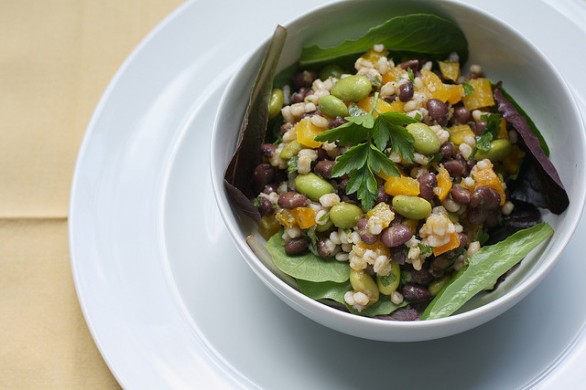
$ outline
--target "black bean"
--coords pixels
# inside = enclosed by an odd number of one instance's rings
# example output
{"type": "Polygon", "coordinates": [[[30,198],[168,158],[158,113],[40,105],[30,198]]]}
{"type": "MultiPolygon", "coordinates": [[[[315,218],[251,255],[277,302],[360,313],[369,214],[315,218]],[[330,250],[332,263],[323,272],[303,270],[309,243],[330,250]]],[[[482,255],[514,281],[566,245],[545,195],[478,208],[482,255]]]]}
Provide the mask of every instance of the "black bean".
{"type": "Polygon", "coordinates": [[[433,200],[434,196],[433,190],[437,185],[437,178],[435,174],[430,172],[427,172],[420,175],[417,179],[419,183],[420,193],[419,195],[423,198],[429,201],[433,200]]]}
{"type": "Polygon", "coordinates": [[[444,254],[444,255],[439,256],[434,258],[431,262],[431,272],[436,275],[440,275],[450,267],[451,267],[454,262],[455,259],[448,256],[444,254]]]}
{"type": "Polygon", "coordinates": [[[410,271],[411,275],[411,281],[419,285],[426,286],[435,278],[433,276],[427,268],[423,268],[420,270],[416,270],[414,269],[410,271]]]}
{"type": "Polygon", "coordinates": [[[413,308],[406,306],[396,310],[390,315],[388,317],[389,320],[402,321],[414,321],[419,320],[420,316],[419,312],[413,308]]]}
{"type": "Polygon", "coordinates": [[[329,250],[328,249],[326,245],[324,240],[319,240],[316,245],[319,256],[327,258],[333,256],[333,252],[329,250]]]}
{"type": "Polygon", "coordinates": [[[343,117],[338,116],[331,120],[328,126],[329,129],[332,129],[338,127],[347,122],[343,117]]]}
{"type": "Polygon", "coordinates": [[[469,204],[470,203],[471,195],[469,191],[465,188],[458,184],[455,184],[452,188],[450,192],[450,194],[453,200],[460,204],[465,205],[469,204]]]}
{"type": "Polygon", "coordinates": [[[459,178],[463,176],[465,174],[466,168],[466,164],[465,162],[458,159],[451,159],[453,160],[444,161],[443,164],[444,168],[447,170],[451,177],[455,178],[459,178]]]}
{"type": "Polygon", "coordinates": [[[270,158],[271,157],[272,157],[276,149],[276,146],[273,144],[268,144],[264,143],[266,144],[261,144],[260,148],[261,154],[262,156],[270,158]]]}
{"type": "Polygon", "coordinates": [[[450,142],[445,142],[440,148],[440,153],[442,154],[443,158],[443,159],[447,159],[453,157],[455,152],[455,147],[454,143],[450,142]]]}
{"type": "Polygon", "coordinates": [[[416,59],[412,59],[401,63],[400,66],[401,68],[405,70],[409,68],[411,68],[413,71],[421,69],[420,68],[420,61],[416,59]]]}
{"type": "Polygon", "coordinates": [[[325,160],[330,158],[326,150],[320,147],[320,148],[317,149],[317,155],[318,153],[317,160],[320,161],[325,160]]]}
{"type": "Polygon", "coordinates": [[[495,190],[487,186],[478,186],[474,191],[470,199],[470,206],[474,208],[482,208],[488,210],[493,210],[499,207],[501,199],[500,194],[495,190]]]}
{"type": "Polygon", "coordinates": [[[471,119],[471,114],[469,110],[465,107],[463,106],[459,106],[454,108],[453,115],[453,119],[456,124],[464,124],[468,123],[471,119]]]}
{"type": "Polygon", "coordinates": [[[368,219],[366,218],[361,218],[357,223],[358,232],[362,240],[367,244],[373,244],[378,240],[378,236],[370,233],[367,228],[368,223],[368,219]]]}
{"type": "Polygon", "coordinates": [[[410,229],[404,225],[398,224],[399,225],[394,225],[387,228],[381,233],[381,242],[386,246],[391,248],[400,246],[406,243],[413,235],[410,229]]]}
{"type": "Polygon", "coordinates": [[[322,160],[317,163],[314,168],[314,172],[319,175],[327,179],[331,178],[331,173],[333,168],[335,164],[335,161],[327,160],[322,160]]]}
{"type": "Polygon", "coordinates": [[[378,236],[376,235],[371,234],[368,230],[369,229],[359,229],[358,232],[363,242],[367,244],[373,244],[378,241],[378,236]]]}
{"type": "Polygon", "coordinates": [[[316,80],[318,76],[316,72],[305,70],[295,75],[293,79],[293,84],[296,88],[311,87],[312,83],[316,80]]]}
{"type": "Polygon", "coordinates": [[[403,246],[399,246],[394,248],[391,248],[391,253],[393,261],[394,261],[399,265],[404,265],[407,257],[406,248],[404,245],[403,246]]]}
{"type": "Polygon", "coordinates": [[[270,183],[266,185],[265,185],[262,192],[266,194],[269,194],[273,192],[277,192],[278,186],[278,184],[276,183],[270,183]]]}
{"type": "Polygon", "coordinates": [[[261,196],[259,204],[258,209],[261,215],[264,216],[270,215],[274,213],[274,207],[272,203],[267,199],[261,196]]]}
{"type": "Polygon", "coordinates": [[[289,240],[289,241],[285,243],[284,248],[287,255],[295,255],[300,253],[306,250],[309,246],[309,241],[304,237],[296,237],[298,238],[293,238],[289,240]]]}
{"type": "Polygon", "coordinates": [[[431,296],[427,288],[419,285],[409,283],[402,287],[401,293],[406,300],[412,302],[419,302],[428,300],[431,296]]]}
{"type": "Polygon", "coordinates": [[[482,224],[486,220],[488,212],[488,211],[482,208],[473,208],[468,210],[467,217],[469,223],[473,225],[478,225],[482,224]]]}
{"type": "Polygon", "coordinates": [[[275,177],[275,170],[270,164],[266,163],[260,163],[255,169],[253,173],[253,185],[257,192],[259,192],[268,184],[274,181],[275,177]]]}
{"type": "Polygon", "coordinates": [[[412,99],[412,98],[414,94],[414,90],[413,83],[409,81],[400,85],[398,97],[401,102],[407,102],[412,99]]]}
{"type": "Polygon", "coordinates": [[[439,99],[432,98],[427,101],[426,106],[430,117],[434,120],[440,125],[443,126],[447,125],[448,119],[448,115],[449,113],[447,105],[439,99]]]}
{"type": "Polygon", "coordinates": [[[294,92],[291,96],[291,101],[294,105],[294,103],[299,103],[304,102],[304,100],[306,96],[308,90],[305,88],[301,88],[296,92],[294,92]]]}
{"type": "Polygon", "coordinates": [[[384,189],[384,185],[380,185],[378,188],[377,194],[377,198],[376,203],[386,203],[390,201],[391,200],[390,196],[386,193],[384,189]]]}
{"type": "Polygon", "coordinates": [[[482,135],[484,132],[487,126],[487,123],[488,122],[480,120],[482,121],[475,122],[470,125],[472,127],[471,128],[476,135],[482,135]]]}
{"type": "Polygon", "coordinates": [[[283,193],[279,196],[278,200],[278,204],[281,208],[292,209],[298,207],[302,207],[307,205],[308,200],[306,196],[296,192],[291,191],[283,193]]]}

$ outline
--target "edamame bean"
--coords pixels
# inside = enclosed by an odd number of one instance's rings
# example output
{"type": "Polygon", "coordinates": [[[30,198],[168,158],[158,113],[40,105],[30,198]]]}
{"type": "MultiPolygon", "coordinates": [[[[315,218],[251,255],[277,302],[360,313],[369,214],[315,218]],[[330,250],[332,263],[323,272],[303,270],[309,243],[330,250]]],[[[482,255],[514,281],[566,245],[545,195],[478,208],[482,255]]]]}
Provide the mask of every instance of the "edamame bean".
{"type": "Polygon", "coordinates": [[[320,197],[326,194],[335,192],[334,188],[330,183],[323,179],[313,173],[306,174],[300,174],[295,178],[295,182],[296,190],[300,193],[305,195],[314,201],[319,201],[320,197]]]}
{"type": "Polygon", "coordinates": [[[377,275],[377,286],[380,292],[385,295],[391,295],[398,287],[400,283],[401,276],[401,272],[400,267],[396,262],[391,260],[391,271],[388,276],[383,276],[377,275]]]}
{"type": "Polygon", "coordinates": [[[332,207],[329,215],[331,220],[336,227],[341,228],[351,228],[355,226],[358,221],[363,215],[362,209],[354,204],[344,202],[340,202],[332,207]]]}
{"type": "Polygon", "coordinates": [[[280,89],[273,89],[270,97],[269,104],[269,117],[272,119],[276,117],[280,112],[283,106],[283,91],[280,89]]]}
{"type": "Polygon", "coordinates": [[[349,116],[348,108],[344,102],[338,98],[332,95],[327,95],[320,98],[319,101],[318,106],[321,112],[334,119],[337,116],[344,117],[349,116]]]}
{"type": "Polygon", "coordinates": [[[481,160],[487,158],[493,161],[500,161],[507,157],[510,153],[512,148],[511,142],[507,139],[496,139],[491,142],[490,150],[486,151],[478,150],[476,154],[476,160],[481,160]]]}
{"type": "Polygon", "coordinates": [[[288,160],[292,158],[293,156],[297,155],[302,148],[302,145],[296,140],[294,140],[285,145],[281,151],[280,156],[283,159],[288,160]]]}
{"type": "Polygon", "coordinates": [[[415,150],[420,153],[427,155],[434,154],[439,152],[441,146],[439,138],[433,130],[427,125],[423,123],[418,122],[416,123],[412,123],[406,126],[407,131],[413,136],[414,140],[413,145],[415,150]]]}
{"type": "Polygon", "coordinates": [[[358,271],[351,269],[350,272],[350,277],[349,277],[352,288],[355,291],[364,293],[369,298],[368,305],[370,305],[378,301],[379,297],[379,291],[377,285],[373,279],[370,275],[363,271],[358,271]]]}
{"type": "Polygon", "coordinates": [[[331,94],[346,102],[356,102],[368,96],[372,89],[372,85],[369,79],[364,76],[354,75],[340,79],[331,90],[331,94]]]}
{"type": "Polygon", "coordinates": [[[330,77],[334,77],[339,79],[344,72],[343,69],[336,65],[330,64],[332,65],[327,65],[320,71],[319,76],[320,80],[324,81],[328,79],[330,77]]]}
{"type": "Polygon", "coordinates": [[[435,280],[428,285],[428,289],[431,296],[436,296],[449,281],[449,277],[443,277],[443,278],[435,280]]]}
{"type": "Polygon", "coordinates": [[[396,212],[406,218],[411,219],[418,220],[423,219],[428,217],[431,213],[432,208],[430,203],[426,200],[416,196],[398,195],[393,197],[392,204],[396,212]]]}

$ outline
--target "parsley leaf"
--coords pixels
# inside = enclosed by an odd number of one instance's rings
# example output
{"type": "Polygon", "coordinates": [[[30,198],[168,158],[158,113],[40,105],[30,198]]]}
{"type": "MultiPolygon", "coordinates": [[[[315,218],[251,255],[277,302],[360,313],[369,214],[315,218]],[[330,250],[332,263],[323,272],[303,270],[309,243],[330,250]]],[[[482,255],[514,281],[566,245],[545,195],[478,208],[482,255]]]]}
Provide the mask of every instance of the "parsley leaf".
{"type": "Polygon", "coordinates": [[[371,169],[366,164],[360,168],[349,173],[349,179],[346,188],[346,193],[348,194],[357,193],[357,197],[361,202],[364,209],[369,210],[372,208],[377,197],[378,186],[377,185],[376,179],[371,169]]]}
{"type": "Polygon", "coordinates": [[[401,155],[404,160],[412,163],[414,151],[412,135],[403,126],[418,121],[402,113],[390,112],[379,114],[375,119],[376,104],[379,95],[375,94],[372,111],[366,113],[354,104],[349,107],[350,116],[345,118],[347,122],[333,129],[327,130],[315,137],[315,141],[326,142],[336,142],[342,146],[350,145],[351,147],[337,159],[332,171],[332,177],[348,176],[346,191],[348,195],[356,193],[365,210],[370,210],[373,206],[378,193],[378,183],[375,175],[385,175],[400,176],[399,172],[395,165],[383,151],[390,145],[392,150],[401,155]]]}
{"type": "Polygon", "coordinates": [[[293,156],[292,158],[288,160],[287,165],[287,169],[289,173],[296,173],[298,170],[298,156],[293,156]]]}
{"type": "Polygon", "coordinates": [[[388,157],[373,145],[371,144],[367,159],[371,168],[374,172],[381,173],[398,177],[400,174],[395,165],[388,157]]]}
{"type": "Polygon", "coordinates": [[[350,122],[357,124],[369,129],[372,129],[374,125],[375,121],[373,115],[366,113],[368,114],[362,114],[362,115],[346,117],[345,119],[350,122]]]}
{"type": "Polygon", "coordinates": [[[339,177],[345,174],[349,174],[354,170],[360,169],[362,167],[366,164],[369,152],[369,143],[361,143],[361,144],[354,146],[349,149],[342,155],[337,158],[331,174],[332,177],[339,177]]]}
{"type": "Polygon", "coordinates": [[[486,121],[487,125],[485,132],[489,132],[495,137],[497,136],[500,130],[500,115],[496,114],[485,114],[481,116],[481,120],[486,121]]]}
{"type": "Polygon", "coordinates": [[[357,144],[364,141],[368,138],[369,129],[353,122],[346,122],[340,126],[323,132],[316,136],[314,140],[321,142],[333,142],[337,141],[339,145],[343,146],[353,144],[357,144]]]}
{"type": "Polygon", "coordinates": [[[467,96],[471,95],[474,91],[474,87],[470,84],[466,82],[462,84],[464,89],[464,93],[466,97],[467,96]]]}
{"type": "Polygon", "coordinates": [[[413,136],[403,127],[407,124],[416,122],[416,120],[406,115],[394,112],[388,112],[379,115],[377,119],[377,125],[373,130],[373,140],[375,144],[380,150],[384,150],[389,140],[393,151],[399,153],[405,161],[412,163],[414,154],[413,140],[413,136]]]}
{"type": "Polygon", "coordinates": [[[487,131],[481,135],[476,137],[476,148],[477,150],[488,151],[491,149],[491,141],[493,140],[493,136],[492,133],[487,131]]]}
{"type": "Polygon", "coordinates": [[[389,275],[384,276],[380,276],[379,279],[380,280],[382,285],[386,287],[390,285],[394,282],[395,282],[397,278],[394,274],[390,273],[389,275]]]}

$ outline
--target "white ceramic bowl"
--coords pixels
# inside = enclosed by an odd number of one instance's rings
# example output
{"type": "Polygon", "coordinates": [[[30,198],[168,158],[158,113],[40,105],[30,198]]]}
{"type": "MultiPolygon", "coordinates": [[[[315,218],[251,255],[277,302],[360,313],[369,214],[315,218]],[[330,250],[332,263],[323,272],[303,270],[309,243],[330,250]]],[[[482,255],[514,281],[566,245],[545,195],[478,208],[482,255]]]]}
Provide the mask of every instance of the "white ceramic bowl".
{"type": "Polygon", "coordinates": [[[245,237],[256,232],[256,226],[233,209],[224,187],[223,176],[234,149],[239,128],[253,82],[268,41],[261,45],[234,76],[227,88],[219,107],[212,140],[211,169],[213,188],[222,217],[236,246],[256,275],[280,298],[294,309],[321,324],[351,335],[382,341],[418,341],[439,338],[465,331],[484,323],[504,312],[525,297],[550,271],[569,240],[581,216],[585,195],[585,166],[586,146],[584,126],[576,104],[560,74],[539,50],[516,31],[483,11],[457,2],[447,1],[409,1],[370,0],[342,2],[310,11],[287,25],[288,37],[278,70],[296,62],[303,46],[316,43],[325,45],[356,37],[393,16],[423,11],[436,13],[452,19],[462,28],[469,42],[470,56],[468,63],[482,64],[489,79],[503,81],[506,88],[522,106],[542,132],[551,150],[551,158],[559,173],[570,198],[570,207],[560,216],[547,213],[543,216],[555,230],[553,237],[526,258],[518,269],[493,293],[472,301],[456,314],[442,319],[411,322],[384,321],[350,314],[334,309],[308,298],[286,284],[261,263],[247,244],[245,237]]]}

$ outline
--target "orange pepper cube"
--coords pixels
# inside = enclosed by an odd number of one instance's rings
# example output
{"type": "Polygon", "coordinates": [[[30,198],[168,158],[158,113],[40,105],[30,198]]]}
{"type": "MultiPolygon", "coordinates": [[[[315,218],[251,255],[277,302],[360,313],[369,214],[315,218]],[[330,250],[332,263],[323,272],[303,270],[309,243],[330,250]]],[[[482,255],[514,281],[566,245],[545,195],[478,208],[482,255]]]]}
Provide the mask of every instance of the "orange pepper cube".
{"type": "Polygon", "coordinates": [[[493,96],[492,87],[489,79],[483,78],[476,79],[472,79],[467,82],[473,87],[473,91],[469,95],[462,98],[464,105],[467,109],[471,111],[475,109],[494,106],[495,102],[493,96]]]}
{"type": "Polygon", "coordinates": [[[460,244],[459,234],[455,232],[450,234],[450,240],[445,244],[438,247],[433,247],[433,252],[434,256],[438,256],[450,250],[458,248],[460,244]]]}
{"type": "Polygon", "coordinates": [[[436,175],[437,179],[437,186],[433,190],[434,193],[438,198],[441,201],[445,200],[449,193],[452,187],[452,182],[448,171],[441,164],[438,169],[438,174],[436,175]]]}
{"type": "Polygon", "coordinates": [[[317,223],[315,222],[316,212],[312,208],[308,207],[298,207],[291,210],[291,214],[292,214],[297,224],[300,229],[307,229],[315,225],[317,223]]]}
{"type": "Polygon", "coordinates": [[[397,177],[393,176],[389,176],[384,185],[384,189],[387,194],[392,196],[401,195],[406,195],[415,196],[419,195],[420,191],[419,182],[415,179],[408,176],[403,176],[397,177]]]}
{"type": "Polygon", "coordinates": [[[296,127],[297,140],[301,145],[310,148],[317,148],[321,147],[323,143],[315,140],[315,137],[325,130],[325,128],[317,127],[312,123],[310,118],[304,118],[296,124],[295,129],[296,127]]]}

